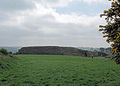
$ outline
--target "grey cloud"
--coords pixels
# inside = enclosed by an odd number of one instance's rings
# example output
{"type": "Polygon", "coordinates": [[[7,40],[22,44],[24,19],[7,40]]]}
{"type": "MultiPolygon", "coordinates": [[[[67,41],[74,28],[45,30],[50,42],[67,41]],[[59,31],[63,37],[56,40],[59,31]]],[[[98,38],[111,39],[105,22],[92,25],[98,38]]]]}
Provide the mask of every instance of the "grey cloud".
{"type": "Polygon", "coordinates": [[[12,11],[16,11],[21,10],[30,9],[34,7],[34,3],[33,3],[29,0],[0,0],[0,10],[5,11],[10,11],[11,12],[12,11]]]}
{"type": "MultiPolygon", "coordinates": [[[[35,31],[39,33],[33,33],[33,38],[30,36],[25,37],[27,38],[23,38],[23,40],[27,40],[28,41],[32,44],[32,43],[35,44],[38,43],[36,44],[44,45],[42,44],[47,45],[75,45],[80,46],[78,45],[84,46],[84,45],[88,46],[92,46],[96,47],[98,46],[100,42],[102,42],[102,46],[106,46],[107,45],[100,40],[102,40],[102,36],[100,35],[99,37],[99,32],[97,30],[96,26],[89,26],[91,27],[80,25],[82,24],[67,23],[63,23],[55,22],[55,18],[53,16],[45,15],[46,16],[38,17],[37,19],[33,17],[27,16],[30,18],[26,18],[28,19],[24,22],[24,27],[29,28],[31,30],[37,30],[35,31]],[[45,33],[41,30],[44,28],[47,32],[47,28],[54,31],[55,33],[45,33]],[[30,40],[31,37],[34,41],[34,43],[30,40]],[[57,30],[57,32],[56,32],[53,30],[57,30]],[[49,22],[51,21],[53,20],[53,22],[49,22]],[[96,46],[95,44],[96,42],[96,46]],[[33,21],[30,21],[31,20],[33,21]]],[[[28,44],[30,43],[25,43],[28,44]]]]}
{"type": "MultiPolygon", "coordinates": [[[[95,34],[90,32],[85,34],[85,33],[81,31],[77,32],[79,31],[72,31],[74,30],[69,27],[69,30],[68,27],[66,31],[62,30],[62,32],[60,29],[59,33],[53,33],[51,34],[45,33],[41,31],[39,31],[35,29],[34,28],[29,30],[21,29],[19,28],[24,28],[26,27],[22,26],[18,28],[19,27],[7,27],[3,26],[5,27],[0,27],[0,36],[0,40],[3,40],[1,41],[0,42],[1,45],[5,44],[8,45],[12,45],[17,46],[15,45],[21,46],[25,46],[36,45],[40,46],[41,45],[53,45],[70,46],[80,46],[89,47],[87,46],[91,47],[106,46],[106,44],[103,40],[101,36],[101,38],[97,37],[94,36],[99,36],[95,34]],[[1,28],[5,28],[3,29],[1,29],[1,28]]],[[[58,29],[58,27],[55,28],[58,29]]]]}
{"type": "Polygon", "coordinates": [[[30,9],[30,10],[35,7],[35,4],[30,0],[0,0],[0,25],[5,22],[11,21],[12,22],[11,20],[15,19],[17,15],[18,16],[19,16],[21,11],[23,12],[24,11],[28,9],[30,9]]]}
{"type": "Polygon", "coordinates": [[[46,15],[41,17],[36,18],[29,16],[27,16],[27,20],[24,22],[24,26],[29,29],[34,30],[32,29],[37,30],[38,30],[42,32],[43,27],[47,32],[48,27],[52,32],[52,30],[56,33],[47,33],[46,35],[50,34],[54,35],[52,34],[57,34],[58,36],[58,33],[60,37],[60,35],[64,35],[71,36],[69,35],[73,36],[77,36],[76,37],[81,35],[82,36],[86,36],[84,35],[88,36],[90,33],[90,37],[92,33],[93,34],[93,32],[92,31],[94,30],[85,31],[87,30],[84,30],[89,28],[91,27],[84,26],[81,24],[67,23],[62,23],[56,22],[54,17],[49,15],[46,15]]]}
{"type": "Polygon", "coordinates": [[[9,17],[6,13],[0,12],[0,22],[4,22],[4,21],[8,20],[9,17]]]}
{"type": "Polygon", "coordinates": [[[25,12],[26,9],[30,9],[33,8],[34,4],[30,1],[31,2],[27,2],[30,0],[1,0],[0,3],[0,41],[0,45],[8,45],[21,46],[38,45],[38,46],[43,45],[52,45],[77,46],[84,46],[89,47],[87,46],[95,47],[100,46],[104,46],[108,45],[104,42],[103,44],[102,36],[97,32],[96,25],[86,26],[81,24],[69,23],[64,23],[58,22],[53,14],[45,14],[41,16],[36,15],[31,15],[28,13],[24,14],[26,15],[19,14],[19,12],[20,10],[24,12],[25,12]],[[21,21],[23,22],[18,25],[16,23],[17,21],[16,19],[14,22],[14,18],[15,20],[18,16],[21,20],[22,15],[24,17],[21,21]],[[8,21],[16,24],[11,25],[8,24],[8,21]],[[17,12],[18,10],[18,14],[17,12]],[[99,38],[100,37],[102,38],[99,38]],[[103,45],[100,45],[101,44],[103,45]]]}

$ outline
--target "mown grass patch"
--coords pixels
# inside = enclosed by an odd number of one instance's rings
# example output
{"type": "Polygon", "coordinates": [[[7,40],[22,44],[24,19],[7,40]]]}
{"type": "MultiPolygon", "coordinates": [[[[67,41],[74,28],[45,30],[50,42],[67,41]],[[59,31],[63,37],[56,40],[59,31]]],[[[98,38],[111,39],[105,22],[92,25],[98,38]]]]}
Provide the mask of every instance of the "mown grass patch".
{"type": "Polygon", "coordinates": [[[120,82],[119,83],[120,77],[120,66],[115,64],[112,60],[103,58],[88,58],[76,56],[69,56],[51,55],[17,55],[17,61],[14,61],[18,63],[12,64],[11,62],[12,68],[6,71],[2,70],[2,72],[0,69],[1,74],[0,75],[0,86],[119,86],[120,82]]]}

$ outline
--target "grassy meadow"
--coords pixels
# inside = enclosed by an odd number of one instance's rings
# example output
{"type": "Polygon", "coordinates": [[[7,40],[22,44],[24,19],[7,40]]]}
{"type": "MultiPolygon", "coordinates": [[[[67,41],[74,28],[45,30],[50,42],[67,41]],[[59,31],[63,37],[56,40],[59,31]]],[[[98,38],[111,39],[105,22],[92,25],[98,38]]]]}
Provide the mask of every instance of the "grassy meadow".
{"type": "Polygon", "coordinates": [[[75,56],[69,56],[51,55],[17,55],[15,60],[7,58],[8,59],[0,59],[0,86],[120,86],[120,66],[115,64],[112,60],[104,58],[90,58],[75,56]]]}

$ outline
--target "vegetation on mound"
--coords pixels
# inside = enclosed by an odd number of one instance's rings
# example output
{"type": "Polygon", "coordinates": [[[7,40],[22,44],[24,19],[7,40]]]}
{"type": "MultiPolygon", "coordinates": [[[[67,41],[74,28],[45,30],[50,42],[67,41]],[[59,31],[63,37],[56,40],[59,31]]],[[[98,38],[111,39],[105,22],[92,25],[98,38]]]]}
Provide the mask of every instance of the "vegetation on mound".
{"type": "Polygon", "coordinates": [[[13,57],[13,56],[12,52],[8,52],[6,49],[2,48],[1,50],[0,48],[0,56],[2,57],[6,56],[13,57]]]}
{"type": "Polygon", "coordinates": [[[51,55],[18,55],[16,56],[18,59],[17,64],[13,65],[12,64],[12,69],[2,72],[2,75],[0,72],[0,86],[119,86],[120,82],[119,83],[120,77],[120,67],[112,62],[110,59],[100,58],[93,58],[95,59],[89,58],[84,58],[77,56],[69,56],[51,55]]]}
{"type": "Polygon", "coordinates": [[[16,57],[12,58],[8,57],[10,56],[0,56],[0,70],[4,70],[9,69],[10,65],[13,61],[15,58],[16,57]]]}
{"type": "Polygon", "coordinates": [[[0,48],[0,70],[5,70],[9,69],[11,65],[14,60],[12,60],[16,58],[15,57],[12,53],[7,51],[7,50],[2,48],[1,50],[0,48]]]}

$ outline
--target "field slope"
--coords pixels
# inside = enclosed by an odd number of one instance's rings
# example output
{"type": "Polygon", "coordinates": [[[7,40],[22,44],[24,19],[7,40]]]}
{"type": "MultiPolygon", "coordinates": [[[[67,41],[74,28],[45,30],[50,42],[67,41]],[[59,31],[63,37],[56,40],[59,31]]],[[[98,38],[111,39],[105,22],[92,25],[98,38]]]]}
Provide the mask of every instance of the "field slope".
{"type": "Polygon", "coordinates": [[[120,84],[120,66],[118,65],[117,65],[109,59],[101,58],[87,58],[76,56],[70,56],[44,55],[17,55],[17,61],[16,59],[14,63],[11,63],[11,67],[9,69],[5,69],[5,70],[0,68],[0,86],[119,86],[120,84]]]}

